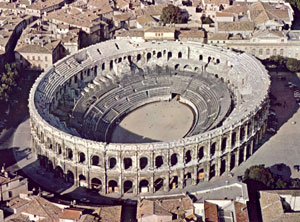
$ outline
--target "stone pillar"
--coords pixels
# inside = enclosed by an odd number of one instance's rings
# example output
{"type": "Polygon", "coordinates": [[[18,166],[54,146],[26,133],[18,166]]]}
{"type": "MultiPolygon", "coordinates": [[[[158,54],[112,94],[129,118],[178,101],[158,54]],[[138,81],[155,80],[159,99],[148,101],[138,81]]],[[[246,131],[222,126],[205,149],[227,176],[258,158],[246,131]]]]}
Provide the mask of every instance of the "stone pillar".
{"type": "Polygon", "coordinates": [[[226,159],[227,157],[226,166],[226,170],[224,171],[229,172],[230,172],[230,168],[231,156],[231,152],[228,153],[226,159]]]}
{"type": "Polygon", "coordinates": [[[221,166],[221,159],[219,156],[216,160],[215,167],[215,176],[220,176],[221,166]]]}
{"type": "Polygon", "coordinates": [[[150,182],[149,180],[150,185],[149,183],[150,188],[149,186],[149,191],[150,193],[154,193],[154,173],[151,177],[150,182]]]}
{"type": "Polygon", "coordinates": [[[197,184],[197,180],[198,174],[197,166],[194,166],[193,171],[194,171],[192,175],[192,185],[196,185],[197,184]]]}
{"type": "Polygon", "coordinates": [[[240,150],[238,148],[237,151],[235,153],[235,166],[239,166],[239,154],[240,150]]]}
{"type": "Polygon", "coordinates": [[[166,175],[164,182],[164,188],[163,188],[165,192],[168,192],[169,190],[170,174],[170,173],[169,171],[166,175]]]}
{"type": "Polygon", "coordinates": [[[210,163],[208,160],[208,162],[204,167],[205,176],[204,181],[209,181],[210,169],[210,163]]]}

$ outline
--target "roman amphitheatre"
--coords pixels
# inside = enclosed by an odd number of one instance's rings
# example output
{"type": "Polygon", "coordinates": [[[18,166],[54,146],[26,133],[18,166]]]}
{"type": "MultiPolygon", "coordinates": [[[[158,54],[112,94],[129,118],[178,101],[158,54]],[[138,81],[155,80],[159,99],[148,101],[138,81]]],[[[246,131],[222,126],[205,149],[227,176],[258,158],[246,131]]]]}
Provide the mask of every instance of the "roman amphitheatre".
{"type": "Polygon", "coordinates": [[[267,72],[262,64],[251,55],[193,42],[153,42],[135,43],[125,40],[120,41],[110,40],[84,49],[61,60],[45,71],[36,81],[30,93],[29,104],[32,141],[32,145],[42,166],[55,172],[56,175],[77,186],[81,186],[96,190],[103,195],[115,193],[126,196],[128,194],[137,196],[147,194],[167,193],[171,191],[197,185],[229,172],[246,160],[254,153],[265,132],[269,105],[269,96],[270,80],[267,72]]]}

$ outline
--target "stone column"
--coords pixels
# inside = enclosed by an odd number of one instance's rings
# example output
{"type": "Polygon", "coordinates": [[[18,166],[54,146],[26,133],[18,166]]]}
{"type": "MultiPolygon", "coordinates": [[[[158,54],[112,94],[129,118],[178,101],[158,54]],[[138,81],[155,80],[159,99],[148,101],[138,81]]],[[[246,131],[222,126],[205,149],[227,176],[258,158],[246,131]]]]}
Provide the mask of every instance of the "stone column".
{"type": "Polygon", "coordinates": [[[198,174],[197,166],[194,166],[193,171],[194,171],[192,175],[192,185],[196,185],[197,184],[197,180],[198,174]]]}
{"type": "Polygon", "coordinates": [[[238,148],[235,154],[235,166],[239,166],[239,155],[240,151],[239,148],[238,148]]]}
{"type": "Polygon", "coordinates": [[[215,165],[215,176],[220,176],[221,166],[221,158],[219,157],[217,157],[215,165]]]}

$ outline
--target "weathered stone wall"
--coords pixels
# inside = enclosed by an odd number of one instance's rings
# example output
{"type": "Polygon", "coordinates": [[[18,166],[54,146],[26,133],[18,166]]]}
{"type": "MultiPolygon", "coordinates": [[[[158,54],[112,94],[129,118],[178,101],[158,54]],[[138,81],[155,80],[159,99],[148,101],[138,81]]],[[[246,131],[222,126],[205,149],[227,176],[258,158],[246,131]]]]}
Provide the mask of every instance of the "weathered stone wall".
{"type": "Polygon", "coordinates": [[[228,50],[192,42],[164,42],[133,44],[126,41],[108,41],[87,48],[62,60],[46,71],[38,78],[31,91],[29,102],[31,125],[32,143],[42,165],[79,186],[85,186],[98,189],[103,194],[132,192],[137,195],[144,192],[154,193],[160,190],[168,191],[174,189],[197,184],[230,171],[239,165],[253,154],[265,131],[268,111],[268,96],[270,81],[267,72],[258,60],[246,54],[238,54],[228,50]],[[85,84],[83,88],[86,93],[101,81],[109,81],[109,75],[122,75],[122,62],[131,61],[138,68],[144,69],[154,64],[179,70],[187,70],[199,73],[205,70],[226,83],[235,96],[235,107],[220,127],[214,129],[201,134],[169,142],[134,144],[118,144],[99,142],[81,138],[77,132],[69,128],[55,116],[51,114],[50,110],[57,107],[59,99],[66,94],[71,95],[77,100],[80,96],[76,95],[76,90],[80,85],[85,84]]]}

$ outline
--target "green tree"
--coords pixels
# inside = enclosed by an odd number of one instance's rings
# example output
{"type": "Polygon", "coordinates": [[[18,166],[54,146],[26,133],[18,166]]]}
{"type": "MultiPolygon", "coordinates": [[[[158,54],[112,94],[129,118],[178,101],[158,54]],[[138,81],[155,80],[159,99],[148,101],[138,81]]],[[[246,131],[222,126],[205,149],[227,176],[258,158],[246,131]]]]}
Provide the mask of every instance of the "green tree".
{"type": "Polygon", "coordinates": [[[163,8],[161,18],[160,16],[160,20],[165,24],[176,23],[176,24],[181,23],[185,23],[186,21],[186,20],[183,15],[183,14],[180,9],[180,8],[171,4],[167,5],[169,6],[163,8]]]}
{"type": "Polygon", "coordinates": [[[289,2],[293,7],[299,11],[300,11],[300,0],[287,0],[287,2],[289,2]]]}
{"type": "Polygon", "coordinates": [[[285,58],[283,56],[277,55],[274,56],[273,54],[269,59],[271,61],[276,63],[281,66],[282,64],[283,66],[285,62],[285,58]]]}
{"type": "Polygon", "coordinates": [[[208,17],[202,16],[201,18],[202,24],[210,24],[214,23],[212,19],[208,17]]]}
{"type": "Polygon", "coordinates": [[[0,101],[3,101],[8,102],[9,98],[12,93],[14,87],[17,86],[17,82],[19,77],[15,62],[11,64],[5,64],[5,73],[2,73],[2,75],[0,81],[0,101]]]}
{"type": "Polygon", "coordinates": [[[276,181],[276,185],[275,183],[277,189],[282,189],[287,188],[287,183],[281,179],[280,178],[276,181]]]}
{"type": "Polygon", "coordinates": [[[275,180],[273,175],[269,169],[264,167],[264,165],[256,165],[251,167],[245,171],[243,179],[245,181],[249,179],[263,183],[265,185],[270,188],[274,187],[275,180]]]}
{"type": "Polygon", "coordinates": [[[292,72],[296,72],[300,70],[300,61],[296,59],[292,58],[289,58],[286,63],[286,68],[292,72]]]}

